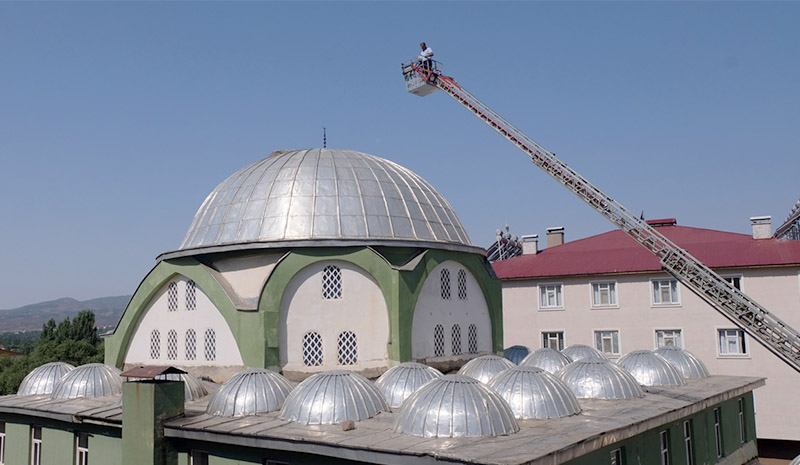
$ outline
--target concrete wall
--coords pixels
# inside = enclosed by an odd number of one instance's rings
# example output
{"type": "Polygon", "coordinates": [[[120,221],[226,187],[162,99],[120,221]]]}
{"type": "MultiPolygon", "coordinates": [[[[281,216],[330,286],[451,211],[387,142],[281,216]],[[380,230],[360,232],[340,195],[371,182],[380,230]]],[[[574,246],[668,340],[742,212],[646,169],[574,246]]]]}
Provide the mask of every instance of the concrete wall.
{"type": "Polygon", "coordinates": [[[119,429],[90,425],[79,425],[38,418],[32,418],[15,415],[10,421],[6,417],[6,444],[5,465],[30,465],[31,437],[31,425],[41,426],[42,430],[42,465],[73,465],[75,461],[75,435],[77,431],[89,433],[89,463],[108,465],[122,465],[122,443],[119,429]]]}
{"type": "MultiPolygon", "coordinates": [[[[656,349],[655,330],[681,329],[684,347],[702,359],[713,375],[763,376],[767,378],[766,386],[755,392],[757,422],[760,438],[797,440],[800,436],[800,405],[786,394],[796,390],[797,373],[752,338],[746,337],[748,353],[743,356],[725,356],[718,353],[717,329],[736,328],[733,324],[686,288],[679,284],[680,304],[672,306],[653,306],[651,279],[668,279],[667,274],[645,274],[552,279],[545,282],[562,282],[564,286],[564,308],[560,310],[539,310],[538,305],[538,281],[504,281],[503,298],[505,346],[520,344],[535,349],[542,346],[541,333],[545,331],[565,331],[565,345],[580,343],[594,346],[593,330],[619,330],[621,355],[636,349],[656,349]],[[618,307],[600,309],[591,307],[591,282],[607,279],[617,281],[618,307]]],[[[796,267],[752,270],[717,270],[722,276],[741,276],[742,290],[791,326],[800,329],[800,276],[796,267]]]]}

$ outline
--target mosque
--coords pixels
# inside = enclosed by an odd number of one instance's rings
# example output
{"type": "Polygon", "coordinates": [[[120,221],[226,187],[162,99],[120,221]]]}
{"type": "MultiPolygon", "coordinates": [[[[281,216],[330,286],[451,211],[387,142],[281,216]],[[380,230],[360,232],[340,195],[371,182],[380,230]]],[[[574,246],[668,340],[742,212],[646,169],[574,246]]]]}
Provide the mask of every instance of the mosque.
{"type": "Polygon", "coordinates": [[[702,361],[683,349],[632,352],[615,363],[591,347],[573,346],[563,350],[518,348],[504,352],[501,284],[482,249],[473,245],[448,201],[420,176],[388,160],[346,149],[279,150],[229,176],[203,201],[179,249],[162,254],[136,290],[115,332],[105,340],[105,363],[76,367],[58,362],[33,369],[16,395],[0,396],[0,465],[75,465],[394,464],[474,463],[479,464],[751,464],[757,457],[753,391],[764,384],[764,378],[709,375],[702,361]]]}

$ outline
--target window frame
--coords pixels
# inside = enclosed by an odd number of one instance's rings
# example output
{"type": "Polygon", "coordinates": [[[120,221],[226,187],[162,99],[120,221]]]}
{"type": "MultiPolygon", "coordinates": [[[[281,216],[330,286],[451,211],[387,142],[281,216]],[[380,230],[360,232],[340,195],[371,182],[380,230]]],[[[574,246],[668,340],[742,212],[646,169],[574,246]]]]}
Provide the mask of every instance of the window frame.
{"type": "MultiPolygon", "coordinates": [[[[747,338],[747,333],[743,330],[738,328],[724,327],[715,327],[715,342],[717,353],[717,358],[724,359],[745,359],[750,358],[750,354],[749,349],[750,343],[747,338]],[[723,352],[721,342],[721,331],[736,331],[741,337],[737,338],[738,342],[742,347],[744,351],[733,353],[723,352]]],[[[728,340],[726,336],[726,341],[728,340]]]]}
{"type": "Polygon", "coordinates": [[[544,330],[539,332],[542,337],[540,341],[541,348],[553,348],[544,343],[546,334],[561,334],[561,340],[560,342],[562,347],[559,349],[554,349],[561,351],[566,345],[566,341],[565,330],[544,330]]]}
{"type": "MultiPolygon", "coordinates": [[[[681,300],[681,287],[679,281],[674,278],[652,278],[649,280],[650,286],[649,290],[650,294],[651,307],[657,308],[666,307],[678,307],[682,305],[681,300]],[[660,291],[660,284],[665,282],[675,283],[675,289],[673,297],[673,300],[667,303],[656,301],[656,292],[655,286],[658,282],[660,291]]],[[[672,286],[670,283],[670,293],[672,296],[672,286]]],[[[661,292],[657,293],[660,297],[661,292]]]]}
{"type": "MultiPolygon", "coordinates": [[[[621,339],[621,330],[618,328],[607,328],[603,329],[592,329],[592,338],[594,345],[595,349],[596,349],[610,358],[619,358],[623,352],[622,348],[621,339]],[[603,333],[605,332],[616,333],[617,338],[616,343],[618,352],[614,353],[609,353],[602,350],[601,348],[597,347],[597,337],[598,333],[603,333]]],[[[613,347],[613,340],[612,345],[613,347]]]]}
{"type": "Polygon", "coordinates": [[[740,441],[741,444],[745,444],[747,441],[747,432],[745,416],[745,411],[744,398],[740,397],[737,402],[738,410],[739,427],[740,441]]]}
{"type": "Polygon", "coordinates": [[[718,459],[724,457],[724,447],[722,434],[721,419],[721,407],[713,408],[713,421],[715,440],[716,453],[718,459]]]}
{"type": "Polygon", "coordinates": [[[723,280],[727,281],[739,290],[743,292],[744,292],[743,288],[743,284],[744,280],[742,274],[721,274],[720,277],[724,279],[723,280]],[[739,284],[738,288],[731,280],[736,280],[734,279],[738,279],[739,283],[739,284]]]}
{"type": "Polygon", "coordinates": [[[5,465],[5,455],[6,433],[6,421],[0,421],[0,465],[5,465]]]}
{"type": "Polygon", "coordinates": [[[537,284],[537,289],[538,309],[541,311],[556,311],[565,309],[564,288],[563,282],[549,282],[545,283],[541,283],[537,284]],[[553,286],[558,290],[556,297],[557,305],[544,305],[544,293],[545,288],[553,286]]]}
{"type": "Polygon", "coordinates": [[[31,443],[30,444],[30,465],[41,465],[43,441],[42,436],[42,426],[31,425],[30,430],[31,443]],[[38,430],[38,439],[36,436],[38,430]]]}
{"type": "Polygon", "coordinates": [[[683,327],[674,327],[670,328],[653,328],[654,340],[654,350],[660,349],[659,342],[658,333],[668,331],[675,331],[679,332],[680,336],[680,343],[679,348],[684,349],[685,345],[684,331],[683,327]]]}
{"type": "Polygon", "coordinates": [[[209,452],[202,450],[196,449],[192,449],[189,453],[189,465],[208,465],[209,461],[209,452]],[[200,460],[197,460],[198,455],[200,460]]]}
{"type": "Polygon", "coordinates": [[[595,309],[610,309],[619,308],[618,285],[618,281],[614,280],[604,280],[600,281],[596,281],[590,282],[590,308],[595,309]],[[595,286],[599,286],[602,285],[612,285],[609,289],[609,296],[613,298],[613,303],[605,304],[599,303],[595,301],[595,286]]]}
{"type": "Polygon", "coordinates": [[[84,432],[74,432],[75,439],[75,453],[74,455],[75,465],[88,465],[89,453],[89,434],[84,432]],[[80,443],[82,438],[85,438],[86,446],[81,446],[80,443]],[[83,456],[83,460],[81,460],[81,456],[83,456]]]}
{"type": "Polygon", "coordinates": [[[610,451],[610,465],[625,465],[625,460],[624,447],[618,447],[610,451]]]}
{"type": "Polygon", "coordinates": [[[660,453],[661,465],[671,465],[670,440],[669,429],[666,429],[659,432],[660,453]]]}
{"type": "Polygon", "coordinates": [[[691,419],[683,421],[683,431],[685,451],[686,465],[694,465],[694,445],[693,436],[694,432],[693,423],[691,419]]]}

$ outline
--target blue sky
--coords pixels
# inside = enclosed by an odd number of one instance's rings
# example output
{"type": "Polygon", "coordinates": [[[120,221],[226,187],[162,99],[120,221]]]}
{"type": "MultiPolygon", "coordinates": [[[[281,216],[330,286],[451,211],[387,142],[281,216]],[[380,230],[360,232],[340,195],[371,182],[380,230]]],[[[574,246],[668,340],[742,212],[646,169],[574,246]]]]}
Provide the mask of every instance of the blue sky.
{"type": "Polygon", "coordinates": [[[133,292],[161,252],[177,249],[204,197],[230,173],[279,149],[320,147],[323,126],[328,127],[328,146],[356,150],[391,159],[424,176],[451,202],[475,244],[488,247],[496,229],[510,223],[512,234],[543,234],[547,226],[565,226],[567,241],[607,231],[613,226],[537,169],[525,156],[442,93],[421,98],[405,93],[399,64],[417,53],[419,40],[429,42],[448,75],[627,207],[650,218],[677,217],[679,224],[748,233],[750,215],[773,215],[773,227],[782,222],[798,198],[800,98],[800,3],[573,2],[315,3],[134,3],[24,3],[0,3],[0,261],[0,309],[66,296],[82,299],[133,292]]]}

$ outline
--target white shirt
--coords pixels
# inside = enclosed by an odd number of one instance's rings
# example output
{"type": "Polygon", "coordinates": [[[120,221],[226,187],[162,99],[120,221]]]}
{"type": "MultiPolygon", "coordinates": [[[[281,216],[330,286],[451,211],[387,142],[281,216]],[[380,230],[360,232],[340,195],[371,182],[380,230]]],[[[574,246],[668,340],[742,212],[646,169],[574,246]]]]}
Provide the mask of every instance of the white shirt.
{"type": "Polygon", "coordinates": [[[430,59],[434,54],[433,50],[429,47],[427,47],[420,55],[421,59],[430,59]]]}

